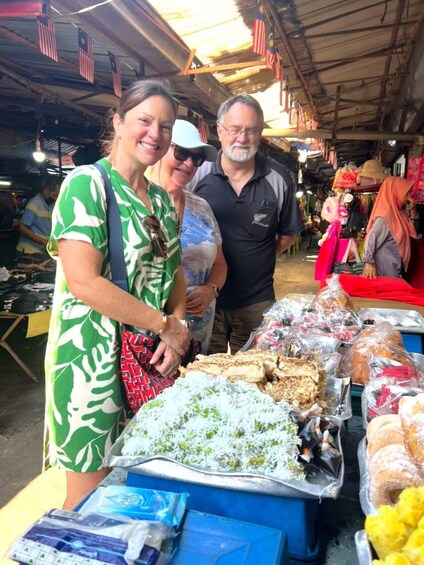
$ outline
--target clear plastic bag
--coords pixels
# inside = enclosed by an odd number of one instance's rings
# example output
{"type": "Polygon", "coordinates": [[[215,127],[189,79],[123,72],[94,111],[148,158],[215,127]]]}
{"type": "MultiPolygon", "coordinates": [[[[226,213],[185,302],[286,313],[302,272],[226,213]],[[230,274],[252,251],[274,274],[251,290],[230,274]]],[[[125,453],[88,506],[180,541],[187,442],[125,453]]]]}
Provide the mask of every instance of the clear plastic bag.
{"type": "Polygon", "coordinates": [[[389,360],[393,365],[395,361],[399,365],[409,365],[413,364],[412,358],[404,348],[401,335],[389,322],[383,322],[364,329],[354,338],[344,357],[343,370],[345,376],[350,376],[354,384],[365,384],[370,380],[371,366],[371,359],[375,363],[377,358],[383,358],[389,360]]]}
{"type": "Polygon", "coordinates": [[[353,311],[354,309],[353,303],[350,296],[342,287],[339,281],[339,274],[334,274],[327,279],[327,286],[322,289],[318,294],[312,304],[312,308],[315,310],[321,311],[325,314],[329,314],[335,310],[339,309],[340,307],[347,308],[353,311]]]}
{"type": "Polygon", "coordinates": [[[423,373],[418,370],[415,365],[415,359],[411,359],[411,365],[402,365],[392,359],[382,358],[372,358],[370,363],[371,367],[371,378],[368,384],[364,388],[361,401],[365,428],[369,421],[377,416],[398,413],[400,399],[404,396],[413,396],[423,391],[424,379],[423,373]]]}
{"type": "Polygon", "coordinates": [[[55,562],[62,557],[68,565],[107,563],[118,565],[151,565],[164,565],[170,561],[173,551],[173,541],[177,534],[173,528],[160,522],[151,522],[101,514],[91,514],[84,516],[78,513],[52,509],[31,526],[11,547],[8,554],[9,558],[29,565],[40,562],[55,562]]]}

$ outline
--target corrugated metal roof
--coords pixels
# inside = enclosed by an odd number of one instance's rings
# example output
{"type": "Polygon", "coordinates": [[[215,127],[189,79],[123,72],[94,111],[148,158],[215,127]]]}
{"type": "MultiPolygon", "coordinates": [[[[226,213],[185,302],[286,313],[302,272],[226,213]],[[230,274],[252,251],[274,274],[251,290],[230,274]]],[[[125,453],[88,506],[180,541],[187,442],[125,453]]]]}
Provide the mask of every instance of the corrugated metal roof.
{"type": "MultiPolygon", "coordinates": [[[[280,86],[273,73],[264,67],[262,57],[252,52],[252,29],[256,0],[172,0],[115,0],[106,4],[87,0],[51,0],[59,58],[57,63],[39,53],[35,19],[0,19],[0,125],[9,140],[17,131],[29,141],[33,139],[38,122],[42,119],[50,137],[61,135],[72,143],[88,143],[96,138],[104,114],[115,102],[108,51],[112,51],[121,61],[123,88],[139,77],[160,76],[170,80],[181,105],[180,113],[201,114],[212,125],[219,104],[232,93],[247,92],[256,96],[264,109],[267,125],[278,130],[279,139],[303,139],[306,135],[295,121],[289,126],[287,113],[280,104],[280,86]],[[95,81],[93,86],[78,74],[77,29],[79,25],[92,36],[95,62],[95,81]],[[185,76],[181,73],[193,48],[197,52],[189,72],[210,65],[237,65],[231,69],[185,76]]],[[[384,139],[384,132],[423,132],[424,112],[423,96],[424,88],[424,3],[420,0],[262,0],[268,28],[272,22],[284,69],[284,86],[304,111],[306,120],[316,120],[321,135],[339,152],[339,162],[354,160],[359,163],[382,152],[389,160],[400,148],[390,148],[384,139]],[[340,132],[356,132],[356,141],[339,138],[340,132]],[[376,134],[379,140],[366,140],[366,134],[376,134]]]]}
{"type": "MultiPolygon", "coordinates": [[[[296,101],[301,104],[307,119],[314,119],[320,129],[334,130],[334,142],[337,130],[405,132],[409,124],[415,133],[422,131],[423,85],[424,5],[422,0],[341,0],[337,2],[326,0],[263,0],[267,29],[273,26],[277,45],[283,62],[285,82],[296,101]]],[[[166,0],[152,0],[152,4],[184,40],[204,64],[220,65],[253,61],[263,62],[260,56],[253,54],[251,34],[255,2],[239,0],[227,1],[209,0],[196,5],[188,0],[176,0],[171,4],[166,0]]],[[[233,92],[249,92],[257,97],[264,109],[267,123],[273,128],[287,128],[288,116],[280,105],[279,86],[270,70],[253,67],[220,73],[214,75],[233,92]]],[[[384,149],[384,143],[341,143],[335,143],[343,160],[369,158],[384,149]]],[[[296,134],[296,123],[291,126],[294,138],[296,134]]]]}

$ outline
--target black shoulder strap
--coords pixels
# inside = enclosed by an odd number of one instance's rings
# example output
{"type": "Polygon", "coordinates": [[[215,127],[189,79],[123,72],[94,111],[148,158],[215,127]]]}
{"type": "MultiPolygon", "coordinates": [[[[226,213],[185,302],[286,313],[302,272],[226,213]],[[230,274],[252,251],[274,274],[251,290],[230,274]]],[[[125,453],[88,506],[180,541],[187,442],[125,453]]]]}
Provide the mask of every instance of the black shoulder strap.
{"type": "Polygon", "coordinates": [[[105,170],[99,163],[94,163],[94,165],[102,175],[105,189],[107,209],[107,222],[108,240],[109,258],[113,283],[122,289],[128,292],[127,271],[125,261],[123,247],[122,226],[117,201],[111,183],[110,179],[105,170]]]}

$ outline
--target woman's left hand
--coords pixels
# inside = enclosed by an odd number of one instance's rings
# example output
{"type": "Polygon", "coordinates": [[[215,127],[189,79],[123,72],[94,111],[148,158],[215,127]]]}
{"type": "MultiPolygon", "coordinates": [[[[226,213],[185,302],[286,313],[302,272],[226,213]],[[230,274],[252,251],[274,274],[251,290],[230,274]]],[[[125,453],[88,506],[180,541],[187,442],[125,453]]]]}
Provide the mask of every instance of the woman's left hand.
{"type": "Polygon", "coordinates": [[[154,353],[150,362],[157,370],[161,375],[168,377],[174,376],[177,371],[182,359],[180,355],[171,347],[164,342],[160,341],[154,353]]]}
{"type": "Polygon", "coordinates": [[[189,287],[190,291],[186,294],[186,308],[187,312],[193,316],[201,317],[204,315],[210,304],[215,297],[215,293],[213,287],[206,285],[200,286],[193,286],[189,287]]]}

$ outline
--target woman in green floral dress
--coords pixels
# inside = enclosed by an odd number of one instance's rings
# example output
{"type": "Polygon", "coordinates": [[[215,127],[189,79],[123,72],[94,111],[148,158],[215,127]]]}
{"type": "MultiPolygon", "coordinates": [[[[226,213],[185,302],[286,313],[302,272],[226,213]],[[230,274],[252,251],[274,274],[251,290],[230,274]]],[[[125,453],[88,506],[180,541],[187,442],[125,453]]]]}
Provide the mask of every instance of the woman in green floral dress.
{"type": "Polygon", "coordinates": [[[124,92],[117,111],[111,117],[111,138],[106,145],[107,157],[100,161],[110,178],[121,216],[125,259],[127,267],[129,294],[111,283],[108,253],[105,192],[101,175],[93,165],[77,167],[65,180],[53,213],[53,225],[48,247],[50,254],[57,258],[57,273],[52,315],[46,355],[46,425],[45,429],[46,465],[56,465],[67,472],[67,493],[64,508],[71,509],[111,471],[104,466],[105,455],[120,433],[125,417],[121,395],[118,358],[120,347],[119,324],[124,323],[141,330],[159,333],[161,340],[151,363],[166,377],[174,374],[189,343],[189,332],[181,322],[185,317],[185,289],[177,227],[177,214],[172,202],[164,190],[146,180],[144,172],[168,151],[176,114],[174,102],[170,93],[160,82],[151,80],[135,83],[124,92]],[[155,215],[160,223],[159,237],[146,218],[155,215]]]}

